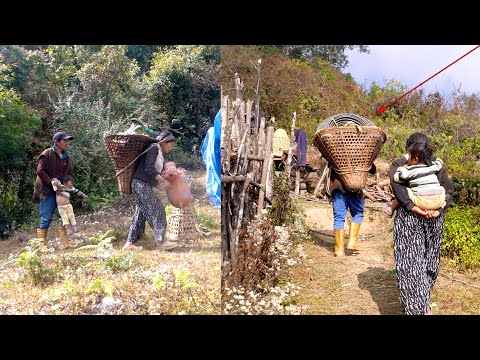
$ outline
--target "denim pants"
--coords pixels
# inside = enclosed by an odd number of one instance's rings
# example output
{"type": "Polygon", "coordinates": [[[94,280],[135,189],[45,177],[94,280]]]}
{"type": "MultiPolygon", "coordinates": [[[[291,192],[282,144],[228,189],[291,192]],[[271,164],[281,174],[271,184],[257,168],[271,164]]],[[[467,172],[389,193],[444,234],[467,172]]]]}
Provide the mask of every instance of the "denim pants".
{"type": "Polygon", "coordinates": [[[365,200],[363,196],[356,197],[352,194],[348,193],[343,193],[337,189],[333,191],[332,198],[332,203],[334,219],[334,230],[343,230],[345,221],[347,214],[347,212],[349,209],[352,217],[352,222],[360,224],[362,223],[364,212],[364,202],[365,200]]]}
{"type": "Polygon", "coordinates": [[[52,220],[53,215],[57,207],[56,198],[56,194],[57,193],[53,192],[45,199],[40,199],[39,209],[41,220],[41,222],[39,228],[42,229],[48,229],[52,220]]]}

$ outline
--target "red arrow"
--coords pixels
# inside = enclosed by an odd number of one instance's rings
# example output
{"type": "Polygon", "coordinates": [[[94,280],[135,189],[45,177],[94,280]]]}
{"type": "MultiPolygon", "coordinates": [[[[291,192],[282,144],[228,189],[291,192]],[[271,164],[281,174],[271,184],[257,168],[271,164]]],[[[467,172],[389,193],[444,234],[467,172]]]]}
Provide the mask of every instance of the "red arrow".
{"type": "Polygon", "coordinates": [[[424,81],[398,98],[389,104],[385,106],[383,106],[375,113],[378,115],[382,113],[389,107],[405,96],[425,83],[443,71],[463,58],[475,50],[480,47],[480,45],[479,45],[474,48],[453,62],[424,81]]]}

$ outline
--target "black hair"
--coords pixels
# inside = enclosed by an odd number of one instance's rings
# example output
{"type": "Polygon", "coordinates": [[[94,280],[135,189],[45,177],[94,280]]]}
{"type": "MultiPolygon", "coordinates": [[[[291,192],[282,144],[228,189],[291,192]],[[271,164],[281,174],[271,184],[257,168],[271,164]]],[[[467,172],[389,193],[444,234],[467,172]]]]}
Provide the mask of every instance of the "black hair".
{"type": "Polygon", "coordinates": [[[157,142],[167,142],[176,141],[173,135],[170,131],[166,130],[162,130],[158,136],[156,138],[157,142]]]}
{"type": "Polygon", "coordinates": [[[73,176],[67,175],[59,177],[58,176],[58,180],[63,184],[64,184],[69,181],[74,179],[71,177],[73,176]]]}
{"type": "Polygon", "coordinates": [[[415,132],[407,138],[406,143],[406,148],[408,149],[412,144],[417,143],[429,143],[429,141],[428,137],[424,134],[419,132],[415,132]]]}
{"type": "Polygon", "coordinates": [[[412,157],[418,158],[418,162],[426,164],[428,166],[432,166],[431,159],[433,155],[433,148],[430,142],[416,142],[414,143],[408,147],[408,151],[412,157]]]}

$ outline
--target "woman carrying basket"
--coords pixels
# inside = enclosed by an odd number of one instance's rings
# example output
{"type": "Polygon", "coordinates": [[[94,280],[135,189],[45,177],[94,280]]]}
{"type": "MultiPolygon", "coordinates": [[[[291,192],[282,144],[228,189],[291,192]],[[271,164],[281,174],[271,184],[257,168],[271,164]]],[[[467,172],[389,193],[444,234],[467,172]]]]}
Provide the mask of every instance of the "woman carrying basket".
{"type": "Polygon", "coordinates": [[[142,237],[145,231],[145,222],[147,221],[154,231],[155,240],[158,249],[166,251],[177,247],[177,244],[166,240],[164,236],[167,223],[165,209],[161,201],[155,194],[153,187],[161,183],[166,190],[171,184],[159,174],[163,172],[164,163],[163,154],[172,152],[175,142],[175,137],[168,131],[164,129],[156,139],[156,143],[151,146],[146,153],[141,156],[136,170],[132,180],[132,191],[135,198],[136,206],[127,240],[123,248],[125,250],[142,250],[143,248],[134,244],[138,239],[142,237]]]}

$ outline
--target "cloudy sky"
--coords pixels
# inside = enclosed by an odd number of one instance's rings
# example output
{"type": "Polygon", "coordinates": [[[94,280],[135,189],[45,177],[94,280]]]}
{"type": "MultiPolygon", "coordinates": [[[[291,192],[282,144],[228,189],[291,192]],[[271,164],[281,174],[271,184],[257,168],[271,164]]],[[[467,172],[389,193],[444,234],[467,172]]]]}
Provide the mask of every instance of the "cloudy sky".
{"type": "MultiPolygon", "coordinates": [[[[370,54],[362,54],[357,51],[348,52],[349,65],[344,70],[352,75],[356,82],[364,85],[366,89],[370,89],[370,85],[373,80],[380,85],[384,85],[385,81],[393,78],[407,86],[409,90],[415,87],[477,46],[478,45],[370,45],[370,54]]],[[[424,89],[427,93],[437,91],[446,96],[459,87],[461,92],[465,92],[469,94],[476,93],[480,94],[480,47],[422,85],[418,89],[424,89]]]]}

